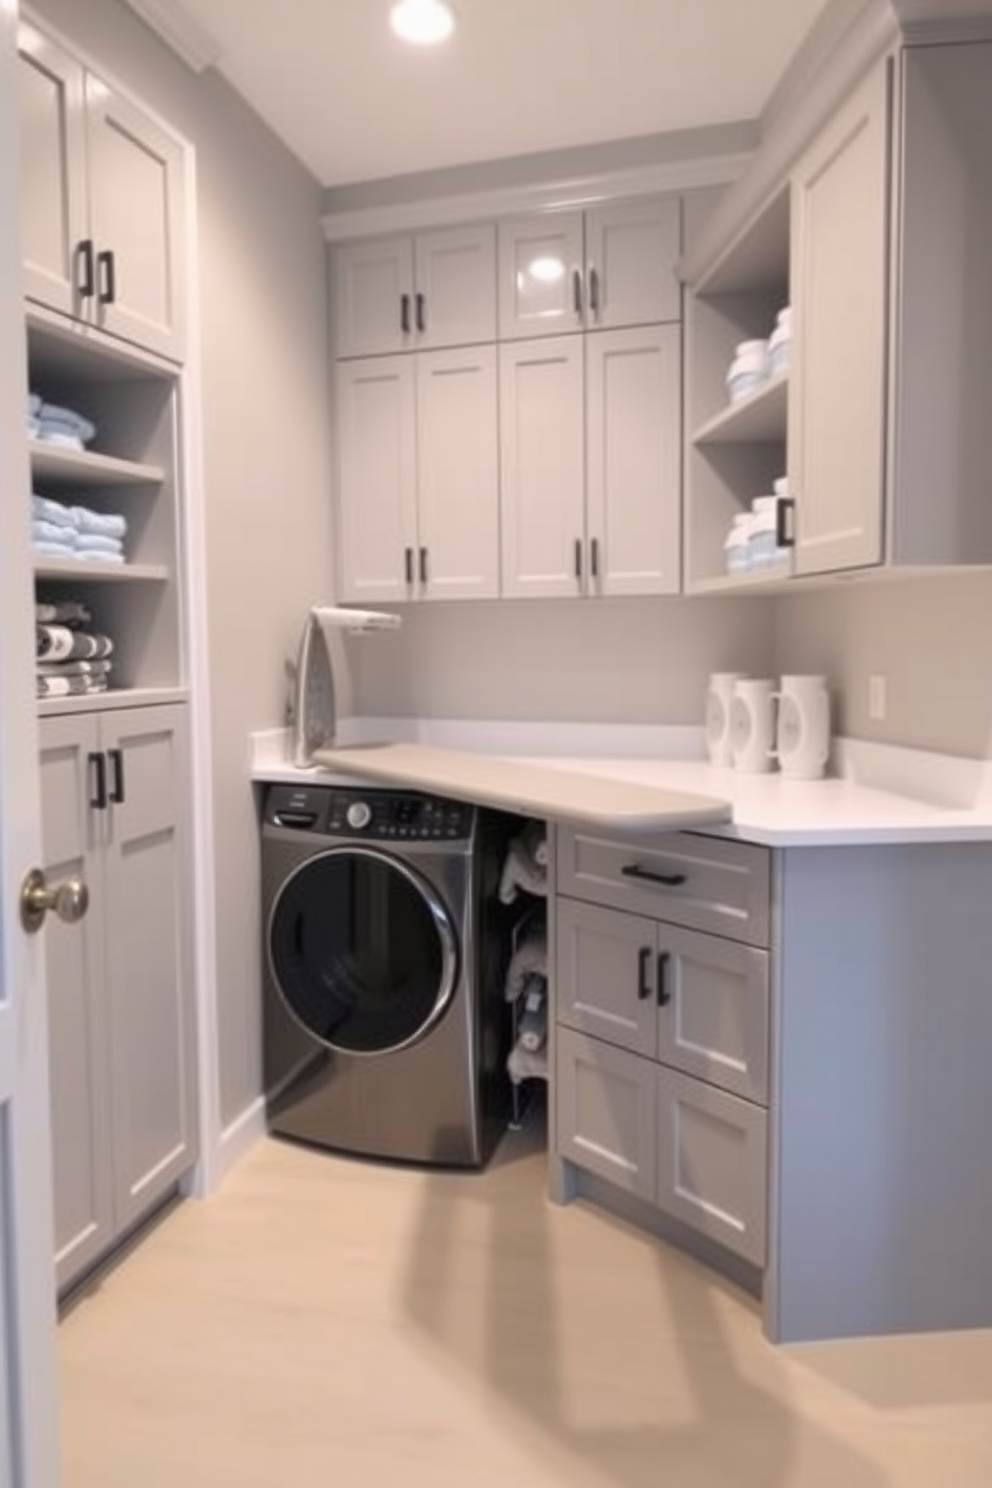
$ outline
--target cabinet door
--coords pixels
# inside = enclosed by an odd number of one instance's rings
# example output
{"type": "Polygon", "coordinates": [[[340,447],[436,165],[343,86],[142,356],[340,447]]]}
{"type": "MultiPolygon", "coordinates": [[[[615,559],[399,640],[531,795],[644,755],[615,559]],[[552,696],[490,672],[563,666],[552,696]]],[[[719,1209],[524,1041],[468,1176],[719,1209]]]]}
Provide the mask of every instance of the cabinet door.
{"type": "Polygon", "coordinates": [[[660,1001],[657,1054],[662,1062],[759,1103],[767,1103],[769,1016],[769,958],[767,952],[711,936],[660,923],[658,930],[660,1001]]]}
{"type": "Polygon", "coordinates": [[[418,349],[496,341],[496,233],[493,224],[471,227],[450,229],[417,235],[414,246],[414,267],[415,289],[414,317],[418,349]]]}
{"type": "Polygon", "coordinates": [[[665,1067],[652,1068],[657,1081],[658,1157],[657,1200],[660,1208],[758,1266],[764,1263],[766,1231],[766,1112],[756,1105],[665,1067]]]}
{"type": "Polygon", "coordinates": [[[108,1031],[101,929],[106,910],[105,884],[101,869],[101,813],[91,806],[94,754],[97,748],[97,724],[94,716],[50,717],[40,722],[40,763],[45,875],[50,883],[79,876],[90,889],[90,908],[80,925],[67,926],[50,914],[44,929],[47,975],[57,1287],[62,1293],[108,1249],[114,1236],[113,1165],[108,1031]]]}
{"type": "Polygon", "coordinates": [[[589,334],[585,343],[587,374],[587,496],[590,590],[607,595],[675,594],[680,588],[681,479],[681,342],[677,324],[589,334]]]}
{"type": "Polygon", "coordinates": [[[94,319],[103,329],[176,361],[182,361],[185,335],[186,188],[183,149],[175,138],[96,77],[87,74],[86,87],[91,229],[98,260],[94,319]]]}
{"type": "Polygon", "coordinates": [[[575,1029],[651,1058],[656,1054],[658,1014],[656,1004],[656,926],[652,921],[559,897],[555,913],[556,935],[556,1006],[558,1019],[575,1029]]]}
{"type": "Polygon", "coordinates": [[[493,346],[418,354],[417,361],[417,449],[419,540],[417,571],[420,596],[426,598],[495,598],[499,592],[499,489],[496,350],[493,346]]]}
{"type": "Polygon", "coordinates": [[[118,1230],[130,1226],[160,1200],[195,1161],[195,1046],[189,892],[190,870],[186,830],[188,779],[185,710],[179,705],[105,713],[101,723],[102,742],[108,753],[110,800],[105,869],[106,895],[105,941],[113,1119],[115,1212],[118,1230]]]}
{"type": "Polygon", "coordinates": [[[395,352],[412,346],[415,338],[414,319],[413,244],[409,236],[400,236],[338,246],[334,255],[334,343],[337,357],[348,357],[395,352]]]}
{"type": "Polygon", "coordinates": [[[499,314],[500,336],[505,339],[551,335],[582,328],[584,322],[583,221],[581,212],[530,216],[499,223],[499,314]]]}
{"type": "Polygon", "coordinates": [[[681,253],[681,202],[678,197],[662,198],[644,197],[587,211],[585,227],[587,322],[590,327],[608,328],[657,322],[678,322],[681,317],[681,287],[674,269],[681,253]]]}
{"type": "Polygon", "coordinates": [[[339,538],[341,557],[341,596],[346,600],[364,603],[403,600],[413,597],[417,532],[416,501],[416,391],[414,358],[407,356],[338,363],[337,395],[339,468],[339,538]]]}
{"type": "Polygon", "coordinates": [[[80,242],[87,237],[86,170],[83,70],[73,58],[29,23],[22,21],[18,31],[19,45],[20,203],[25,295],[63,313],[77,313],[76,256],[80,242]]]}
{"type": "Polygon", "coordinates": [[[583,345],[580,337],[555,338],[500,346],[500,391],[503,595],[507,596],[577,595],[583,591],[585,566],[583,407],[583,345]]]}
{"type": "Polygon", "coordinates": [[[793,178],[793,218],[792,296],[796,353],[790,378],[788,459],[790,488],[796,499],[796,573],[815,573],[878,564],[883,558],[884,457],[887,325],[890,71],[879,69],[841,109],[798,167],[793,178]]]}
{"type": "Polygon", "coordinates": [[[645,1059],[561,1027],[556,1037],[556,1070],[555,1093],[558,1142],[558,1155],[649,1202],[655,1201],[657,1189],[656,1090],[657,1067],[645,1059]]]}

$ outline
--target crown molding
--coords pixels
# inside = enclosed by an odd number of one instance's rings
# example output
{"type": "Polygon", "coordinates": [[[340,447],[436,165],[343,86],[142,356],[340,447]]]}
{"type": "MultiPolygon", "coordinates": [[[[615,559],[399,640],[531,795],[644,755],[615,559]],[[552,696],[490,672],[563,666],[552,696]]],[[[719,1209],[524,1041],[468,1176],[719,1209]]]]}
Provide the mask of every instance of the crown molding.
{"type": "Polygon", "coordinates": [[[194,72],[199,73],[211,66],[216,66],[222,54],[222,48],[215,38],[176,0],[125,0],[130,7],[183,61],[194,72]]]}
{"type": "Polygon", "coordinates": [[[598,173],[566,180],[423,198],[413,201],[331,211],[322,216],[324,235],[329,242],[342,242],[389,232],[410,231],[535,212],[582,208],[596,203],[628,197],[728,185],[738,179],[751,157],[751,152],[735,152],[698,159],[666,162],[644,167],[598,173]]]}

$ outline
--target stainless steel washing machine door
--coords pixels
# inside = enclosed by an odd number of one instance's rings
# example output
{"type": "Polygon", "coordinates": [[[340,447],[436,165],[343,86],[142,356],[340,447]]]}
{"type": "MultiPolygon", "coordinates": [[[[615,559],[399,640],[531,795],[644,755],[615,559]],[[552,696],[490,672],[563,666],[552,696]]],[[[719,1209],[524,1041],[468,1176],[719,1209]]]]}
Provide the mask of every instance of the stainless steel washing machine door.
{"type": "Polygon", "coordinates": [[[271,911],[267,938],[270,967],[275,985],[292,1016],[310,1036],[332,1050],[351,1055],[375,1055],[403,1049],[422,1039],[444,1014],[458,981],[458,940],[450,914],[432,885],[402,861],[370,847],[351,845],[331,849],[308,860],[286,881],[271,911]]]}

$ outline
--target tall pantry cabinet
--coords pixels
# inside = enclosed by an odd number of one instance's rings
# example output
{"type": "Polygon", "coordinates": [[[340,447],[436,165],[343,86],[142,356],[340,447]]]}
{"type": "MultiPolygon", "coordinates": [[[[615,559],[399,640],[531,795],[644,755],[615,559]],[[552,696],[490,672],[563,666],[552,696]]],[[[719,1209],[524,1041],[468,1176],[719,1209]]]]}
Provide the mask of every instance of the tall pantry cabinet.
{"type": "Polygon", "coordinates": [[[30,390],[49,404],[72,409],[96,425],[95,437],[81,449],[28,434],[33,492],[61,503],[126,518],[123,560],[35,552],[36,597],[40,603],[77,602],[92,616],[86,628],[112,638],[112,668],[106,693],[39,698],[44,870],[51,882],[77,875],[90,887],[90,909],[79,926],[47,925],[57,1288],[63,1295],[175,1190],[197,1158],[189,823],[189,733],[182,584],[181,374],[185,323],[185,146],[31,17],[19,28],[23,244],[30,390]]]}

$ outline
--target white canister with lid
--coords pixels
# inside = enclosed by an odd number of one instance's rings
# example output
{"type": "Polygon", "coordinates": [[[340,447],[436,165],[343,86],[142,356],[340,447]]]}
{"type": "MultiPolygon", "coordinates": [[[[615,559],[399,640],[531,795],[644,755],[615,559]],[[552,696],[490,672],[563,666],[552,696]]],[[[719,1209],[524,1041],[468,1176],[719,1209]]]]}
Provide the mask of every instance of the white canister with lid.
{"type": "Polygon", "coordinates": [[[705,741],[707,757],[713,765],[728,766],[732,764],[731,735],[731,711],[735,684],[747,676],[742,672],[718,672],[710,675],[707,688],[705,707],[705,741]]]}
{"type": "Polygon", "coordinates": [[[779,691],[774,694],[778,704],[778,712],[774,753],[784,777],[803,780],[817,779],[824,775],[829,755],[830,743],[830,704],[826,679],[823,675],[805,674],[782,675],[779,691]]]}
{"type": "Polygon", "coordinates": [[[734,768],[751,774],[771,771],[773,759],[775,684],[771,679],[746,679],[735,682],[731,713],[731,749],[734,768]]]}
{"type": "Polygon", "coordinates": [[[778,500],[775,495],[757,497],[752,503],[752,517],[749,530],[748,551],[748,565],[751,569],[768,567],[775,563],[779,555],[777,543],[777,518],[778,500]]]}

